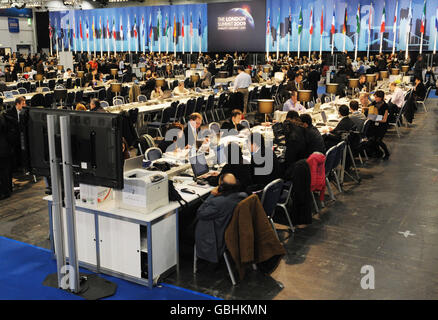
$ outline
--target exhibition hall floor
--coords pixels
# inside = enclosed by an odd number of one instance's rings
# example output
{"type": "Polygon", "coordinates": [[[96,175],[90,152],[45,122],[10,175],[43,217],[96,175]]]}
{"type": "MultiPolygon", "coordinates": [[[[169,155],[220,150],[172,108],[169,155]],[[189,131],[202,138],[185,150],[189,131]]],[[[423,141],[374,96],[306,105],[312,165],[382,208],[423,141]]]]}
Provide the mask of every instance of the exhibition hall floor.
{"type": "MultiPolygon", "coordinates": [[[[431,99],[426,103],[429,113],[424,113],[422,109],[416,114],[413,126],[409,128],[401,127],[401,139],[392,130],[384,137],[391,153],[390,161],[370,160],[361,170],[362,180],[360,185],[350,182],[345,183],[345,194],[334,193],[338,201],[327,203],[327,207],[308,228],[298,230],[284,242],[288,252],[277,269],[270,277],[254,271],[248,271],[246,278],[235,287],[231,286],[224,264],[216,266],[201,264],[195,277],[192,272],[192,256],[189,250],[182,250],[180,277],[173,274],[161,281],[165,283],[224,299],[438,299],[438,163],[438,99],[431,99]],[[372,266],[375,274],[375,288],[366,290],[361,287],[362,266],[372,266]]],[[[43,201],[44,185],[40,179],[35,185],[30,178],[22,177],[17,183],[17,190],[9,199],[0,201],[0,235],[44,248],[49,248],[47,203],[43,201]]],[[[32,296],[26,286],[28,282],[2,278],[7,273],[19,272],[8,268],[20,264],[28,270],[35,268],[40,272],[26,274],[32,283],[32,288],[41,283],[46,273],[54,271],[55,261],[51,260],[47,251],[19,244],[19,250],[8,251],[1,247],[7,240],[1,240],[0,245],[0,289],[7,280],[8,286],[7,292],[0,290],[0,298],[63,299],[68,296],[46,289],[43,295],[32,296]],[[53,268],[42,269],[41,256],[45,256],[53,268]]],[[[135,285],[136,289],[119,298],[146,299],[149,289],[135,285]]],[[[161,293],[159,287],[155,299],[185,299],[179,297],[180,291],[161,293]]],[[[192,298],[208,298],[191,293],[192,298]]]]}

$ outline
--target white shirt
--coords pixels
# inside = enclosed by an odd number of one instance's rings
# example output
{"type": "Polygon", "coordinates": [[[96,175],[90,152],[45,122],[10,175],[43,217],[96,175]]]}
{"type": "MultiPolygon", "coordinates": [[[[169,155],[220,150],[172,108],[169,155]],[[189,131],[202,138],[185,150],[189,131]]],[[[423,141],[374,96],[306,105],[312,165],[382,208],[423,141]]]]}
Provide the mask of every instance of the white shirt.
{"type": "Polygon", "coordinates": [[[290,99],[289,99],[284,103],[283,107],[283,111],[292,111],[303,112],[306,110],[298,101],[294,104],[292,100],[290,99]]]}
{"type": "Polygon", "coordinates": [[[251,76],[245,72],[241,72],[235,79],[233,88],[235,91],[240,88],[247,88],[250,86],[251,82],[251,76]]]}
{"type": "Polygon", "coordinates": [[[403,104],[404,100],[404,95],[403,90],[397,87],[396,87],[392,95],[391,102],[396,105],[397,105],[398,108],[401,108],[403,104]]]}
{"type": "Polygon", "coordinates": [[[64,73],[63,78],[66,79],[71,77],[71,73],[70,75],[67,71],[65,72],[64,73]]]}

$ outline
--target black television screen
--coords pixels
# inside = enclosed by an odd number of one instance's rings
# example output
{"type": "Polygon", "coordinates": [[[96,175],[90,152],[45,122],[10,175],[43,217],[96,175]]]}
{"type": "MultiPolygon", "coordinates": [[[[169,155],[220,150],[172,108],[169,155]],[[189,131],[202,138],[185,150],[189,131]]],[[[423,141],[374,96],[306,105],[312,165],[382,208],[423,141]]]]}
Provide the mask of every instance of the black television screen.
{"type": "Polygon", "coordinates": [[[55,137],[57,157],[61,160],[61,144],[59,124],[59,116],[70,116],[71,143],[74,178],[76,182],[119,189],[123,189],[123,163],[122,140],[122,117],[117,114],[64,110],[32,108],[25,108],[23,117],[24,139],[25,150],[28,158],[28,166],[32,173],[44,176],[50,176],[50,169],[47,124],[47,115],[56,115],[55,137]]]}
{"type": "Polygon", "coordinates": [[[261,52],[265,51],[265,41],[266,25],[265,21],[266,5],[266,0],[255,0],[251,1],[216,3],[208,4],[208,48],[210,52],[228,52],[232,51],[261,52]]]}

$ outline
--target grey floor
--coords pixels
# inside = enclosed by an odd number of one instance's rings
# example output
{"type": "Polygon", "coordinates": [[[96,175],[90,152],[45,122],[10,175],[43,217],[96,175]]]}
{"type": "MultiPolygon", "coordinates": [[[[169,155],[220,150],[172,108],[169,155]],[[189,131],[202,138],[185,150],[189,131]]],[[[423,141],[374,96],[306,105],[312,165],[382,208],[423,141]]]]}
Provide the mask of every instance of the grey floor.
{"type": "MultiPolygon", "coordinates": [[[[190,250],[183,250],[180,275],[172,274],[162,281],[227,299],[438,299],[438,99],[431,99],[427,104],[429,113],[418,112],[412,128],[401,128],[402,135],[400,139],[393,133],[388,133],[385,139],[391,151],[390,161],[371,160],[361,169],[362,181],[360,185],[350,182],[345,183],[346,192],[342,194],[336,193],[337,201],[330,203],[308,228],[298,230],[284,242],[288,252],[272,276],[266,276],[250,270],[245,278],[236,287],[232,287],[223,264],[214,266],[201,262],[198,273],[194,276],[192,272],[192,258],[190,250]],[[366,265],[373,266],[375,273],[375,288],[367,290],[361,289],[361,268],[366,265]]],[[[44,194],[44,186],[42,180],[35,184],[23,176],[17,183],[17,190],[10,199],[0,201],[0,235],[39,246],[48,247],[48,220],[46,203],[41,199],[44,194]]]]}

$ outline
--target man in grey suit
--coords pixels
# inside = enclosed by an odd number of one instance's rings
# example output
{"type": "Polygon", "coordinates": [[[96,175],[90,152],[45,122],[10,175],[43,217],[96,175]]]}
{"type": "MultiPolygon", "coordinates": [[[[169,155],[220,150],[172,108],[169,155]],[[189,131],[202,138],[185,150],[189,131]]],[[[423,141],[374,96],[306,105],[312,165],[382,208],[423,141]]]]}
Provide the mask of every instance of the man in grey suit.
{"type": "Polygon", "coordinates": [[[204,69],[204,75],[201,79],[201,88],[208,88],[211,84],[212,75],[205,66],[204,69]]]}

